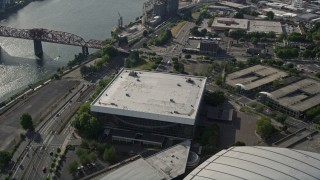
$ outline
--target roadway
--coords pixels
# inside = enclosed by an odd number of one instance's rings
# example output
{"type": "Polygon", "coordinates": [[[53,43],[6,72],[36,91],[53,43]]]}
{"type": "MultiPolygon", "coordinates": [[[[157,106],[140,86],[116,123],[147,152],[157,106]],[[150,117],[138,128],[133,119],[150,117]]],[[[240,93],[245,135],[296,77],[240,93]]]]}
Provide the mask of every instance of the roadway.
{"type": "MultiPolygon", "coordinates": [[[[77,139],[73,134],[74,129],[71,125],[71,123],[74,118],[74,114],[83,102],[87,101],[95,90],[96,85],[100,82],[98,79],[102,79],[110,76],[124,63],[119,63],[119,58],[114,58],[114,60],[109,63],[100,74],[95,75],[97,79],[95,83],[91,83],[86,80],[81,79],[81,83],[66,96],[60,103],[36,129],[36,130],[32,137],[28,140],[28,144],[24,150],[15,152],[21,154],[21,160],[17,162],[13,170],[13,179],[45,179],[49,174],[50,167],[54,157],[50,155],[51,151],[55,154],[57,148],[69,144],[78,145],[81,143],[81,139],[77,139]],[[43,172],[44,167],[46,167],[47,172],[43,172]]],[[[75,76],[71,78],[67,74],[66,79],[80,79],[75,76]]],[[[77,69],[73,71],[80,71],[77,69]]]]}
{"type": "Polygon", "coordinates": [[[53,156],[50,155],[50,152],[56,152],[56,149],[62,145],[68,135],[73,132],[73,129],[67,121],[71,117],[81,104],[78,100],[81,96],[81,91],[83,92],[89,88],[90,84],[82,83],[63,101],[63,104],[50,114],[48,119],[36,132],[32,140],[31,138],[29,144],[26,148],[21,160],[18,164],[13,174],[13,179],[44,179],[48,174],[50,166],[53,160],[53,156]],[[48,169],[45,174],[42,170],[44,166],[48,169]]]}

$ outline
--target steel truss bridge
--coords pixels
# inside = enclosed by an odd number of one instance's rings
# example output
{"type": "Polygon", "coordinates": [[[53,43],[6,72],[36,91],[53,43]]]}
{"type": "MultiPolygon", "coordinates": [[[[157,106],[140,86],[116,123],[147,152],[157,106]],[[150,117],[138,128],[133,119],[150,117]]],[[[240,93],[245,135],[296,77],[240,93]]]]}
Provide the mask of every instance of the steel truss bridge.
{"type": "Polygon", "coordinates": [[[105,41],[91,39],[88,41],[86,41],[81,37],[77,35],[71,33],[40,28],[28,29],[20,29],[9,27],[4,26],[0,26],[0,36],[6,37],[10,37],[23,39],[32,40],[34,41],[34,46],[35,54],[38,55],[42,55],[43,51],[41,42],[45,42],[61,44],[76,46],[78,46],[82,47],[82,52],[86,55],[88,55],[88,48],[100,49],[104,48],[102,47],[108,43],[105,41]]]}

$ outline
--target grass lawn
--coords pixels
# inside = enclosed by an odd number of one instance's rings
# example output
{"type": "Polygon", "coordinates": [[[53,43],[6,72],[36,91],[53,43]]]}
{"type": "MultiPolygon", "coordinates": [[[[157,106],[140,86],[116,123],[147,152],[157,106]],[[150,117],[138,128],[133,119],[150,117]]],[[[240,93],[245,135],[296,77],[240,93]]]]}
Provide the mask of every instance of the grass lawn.
{"type": "Polygon", "coordinates": [[[193,14],[192,12],[192,17],[193,19],[197,19],[199,17],[200,13],[201,12],[194,12],[193,14]]]}
{"type": "Polygon", "coordinates": [[[153,61],[145,60],[144,59],[145,63],[140,65],[136,67],[133,68],[135,69],[142,70],[146,70],[151,71],[152,69],[156,69],[153,67],[156,67],[156,63],[153,61]]]}
{"type": "Polygon", "coordinates": [[[186,23],[186,21],[181,21],[183,22],[180,22],[175,26],[171,29],[172,34],[175,38],[181,29],[186,23]]]}

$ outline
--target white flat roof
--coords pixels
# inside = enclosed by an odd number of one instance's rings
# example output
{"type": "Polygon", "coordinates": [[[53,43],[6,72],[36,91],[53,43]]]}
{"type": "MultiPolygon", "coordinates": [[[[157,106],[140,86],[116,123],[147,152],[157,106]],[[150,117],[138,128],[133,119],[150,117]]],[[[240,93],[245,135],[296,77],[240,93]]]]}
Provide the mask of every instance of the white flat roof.
{"type": "Polygon", "coordinates": [[[244,146],[240,147],[232,147],[226,150],[223,150],[213,156],[201,164],[188,175],[186,176],[184,180],[191,180],[230,179],[250,179],[254,180],[259,179],[259,180],[266,179],[278,179],[307,180],[319,179],[320,175],[320,154],[304,151],[284,148],[268,147],[255,146],[253,147],[244,146]]]}
{"type": "Polygon", "coordinates": [[[170,122],[192,125],[194,125],[196,116],[206,83],[206,77],[200,77],[153,72],[133,71],[137,73],[137,78],[128,74],[133,70],[123,69],[118,75],[104,90],[95,100],[91,105],[91,111],[96,112],[142,118],[170,122]],[[193,83],[187,82],[189,78],[193,81],[193,83]]]}
{"type": "Polygon", "coordinates": [[[267,21],[255,20],[251,20],[249,21],[248,32],[267,32],[265,33],[272,32],[276,32],[274,33],[279,34],[283,33],[282,26],[280,22],[274,21],[267,21]]]}

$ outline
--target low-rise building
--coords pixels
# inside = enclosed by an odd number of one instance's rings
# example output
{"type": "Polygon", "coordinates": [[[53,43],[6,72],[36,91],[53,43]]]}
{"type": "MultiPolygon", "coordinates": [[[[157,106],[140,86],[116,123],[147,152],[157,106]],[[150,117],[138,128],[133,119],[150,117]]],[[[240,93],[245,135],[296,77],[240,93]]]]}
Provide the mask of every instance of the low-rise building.
{"type": "Polygon", "coordinates": [[[200,43],[200,53],[204,54],[215,55],[218,53],[219,48],[218,41],[206,40],[202,40],[200,43]]]}
{"type": "Polygon", "coordinates": [[[281,23],[277,21],[254,20],[243,19],[229,18],[225,18],[217,17],[219,18],[215,18],[211,27],[212,30],[229,30],[240,29],[245,30],[248,32],[263,32],[267,33],[270,32],[274,32],[278,35],[282,33],[283,33],[283,29],[281,23]]]}
{"type": "Polygon", "coordinates": [[[215,18],[212,24],[211,29],[214,30],[223,30],[240,29],[247,30],[248,28],[248,24],[249,20],[245,19],[227,18],[222,18],[218,17],[220,18],[215,18]]]}
{"type": "Polygon", "coordinates": [[[304,113],[308,110],[320,104],[320,82],[312,79],[307,78],[296,82],[284,87],[272,92],[268,93],[262,92],[260,95],[259,99],[272,108],[287,114],[294,117],[299,118],[303,117],[304,113]]]}
{"type": "Polygon", "coordinates": [[[288,76],[288,74],[287,73],[271,67],[259,65],[256,65],[227,75],[226,78],[226,85],[233,88],[239,88],[245,92],[256,92],[261,90],[266,86],[270,85],[273,81],[281,79],[288,76]]]}
{"type": "Polygon", "coordinates": [[[249,6],[233,2],[227,1],[222,1],[217,4],[221,4],[221,5],[233,8],[237,10],[249,10],[252,8],[249,6]]]}

